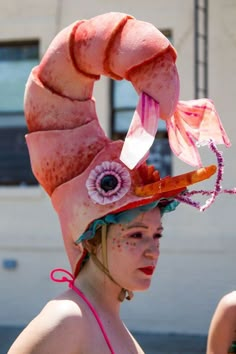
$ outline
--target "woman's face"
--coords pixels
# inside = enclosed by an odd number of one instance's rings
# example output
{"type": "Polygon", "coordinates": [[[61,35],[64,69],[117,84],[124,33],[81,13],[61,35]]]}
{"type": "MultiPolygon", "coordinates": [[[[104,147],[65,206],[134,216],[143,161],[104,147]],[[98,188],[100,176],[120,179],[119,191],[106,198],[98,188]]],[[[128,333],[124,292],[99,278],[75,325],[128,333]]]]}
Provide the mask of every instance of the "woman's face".
{"type": "Polygon", "coordinates": [[[159,256],[159,245],[163,230],[159,208],[156,208],[141,214],[131,222],[127,224],[119,224],[111,225],[108,230],[107,241],[107,248],[108,268],[114,280],[123,287],[131,291],[144,290],[150,286],[152,276],[156,267],[159,256]]]}

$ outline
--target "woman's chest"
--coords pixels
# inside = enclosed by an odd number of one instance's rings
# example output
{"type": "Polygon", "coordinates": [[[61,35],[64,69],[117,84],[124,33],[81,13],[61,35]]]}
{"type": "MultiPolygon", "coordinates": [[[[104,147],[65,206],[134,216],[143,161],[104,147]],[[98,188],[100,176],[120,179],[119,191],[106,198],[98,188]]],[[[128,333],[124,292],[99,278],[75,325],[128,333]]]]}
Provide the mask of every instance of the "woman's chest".
{"type": "Polygon", "coordinates": [[[99,326],[92,325],[92,330],[88,333],[88,337],[86,341],[86,346],[84,350],[83,354],[139,354],[144,354],[143,350],[137,342],[130,333],[121,322],[116,324],[115,321],[111,321],[103,324],[103,329],[99,326]]]}

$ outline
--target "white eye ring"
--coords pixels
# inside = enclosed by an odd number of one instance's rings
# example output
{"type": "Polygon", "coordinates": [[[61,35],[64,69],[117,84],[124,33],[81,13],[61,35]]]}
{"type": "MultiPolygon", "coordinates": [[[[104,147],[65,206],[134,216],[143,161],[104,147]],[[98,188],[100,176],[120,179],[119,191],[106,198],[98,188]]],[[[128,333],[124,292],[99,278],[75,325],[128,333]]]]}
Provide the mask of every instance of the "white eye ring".
{"type": "Polygon", "coordinates": [[[96,203],[103,205],[112,203],[120,199],[129,191],[131,184],[131,180],[130,175],[127,169],[120,164],[116,162],[105,161],[101,164],[95,167],[90,173],[88,178],[86,182],[86,186],[89,195],[92,200],[96,203]]]}

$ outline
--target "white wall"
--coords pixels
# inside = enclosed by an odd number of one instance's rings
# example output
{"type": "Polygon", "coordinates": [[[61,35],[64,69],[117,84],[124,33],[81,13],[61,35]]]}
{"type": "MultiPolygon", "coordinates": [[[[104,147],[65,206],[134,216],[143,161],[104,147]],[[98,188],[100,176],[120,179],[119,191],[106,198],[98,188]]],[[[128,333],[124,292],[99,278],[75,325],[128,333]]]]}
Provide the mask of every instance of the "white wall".
{"type": "MultiPolygon", "coordinates": [[[[176,212],[165,216],[164,224],[166,237],[162,241],[162,251],[158,271],[149,292],[137,294],[132,302],[123,304],[122,315],[131,329],[149,331],[200,333],[206,333],[214,307],[221,296],[235,287],[235,257],[236,243],[234,210],[236,201],[234,197],[220,196],[218,202],[209,210],[202,214],[182,204],[176,212]]],[[[56,295],[65,286],[51,283],[49,279],[49,272],[54,267],[69,267],[64,253],[57,217],[52,209],[49,199],[40,187],[28,188],[2,188],[0,190],[0,276],[1,282],[0,301],[1,305],[0,324],[25,324],[36,314],[48,298],[56,295]],[[16,270],[8,271],[2,268],[2,262],[7,259],[16,259],[18,263],[16,270]],[[26,300],[27,306],[23,306],[22,297],[26,300]]],[[[39,0],[10,0],[0,3],[0,20],[1,26],[0,39],[17,39],[40,38],[41,54],[45,51],[53,37],[59,30],[77,19],[88,18],[104,12],[113,11],[126,12],[142,20],[152,22],[161,29],[172,29],[174,44],[178,52],[177,64],[181,80],[181,99],[192,99],[194,94],[193,11],[193,1],[187,0],[148,0],[144,2],[130,1],[106,1],[86,0],[86,7],[83,1],[67,0],[39,0]]],[[[236,149],[235,112],[234,98],[235,94],[236,61],[235,34],[236,3],[232,0],[209,0],[209,96],[213,98],[233,145],[230,150],[223,149],[226,157],[225,178],[225,187],[232,187],[236,185],[236,173],[234,158],[236,149]]],[[[104,78],[95,86],[95,97],[97,101],[97,111],[104,129],[108,129],[109,102],[108,97],[108,80],[104,78]]],[[[192,169],[175,158],[173,158],[174,175],[192,169]]],[[[210,154],[204,153],[204,161],[215,161],[210,154]]]]}
{"type": "Polygon", "coordinates": [[[0,276],[1,282],[0,301],[1,305],[0,324],[11,325],[18,325],[27,323],[40,309],[49,297],[54,296],[62,290],[61,285],[52,283],[49,277],[50,271],[56,267],[64,267],[68,269],[68,263],[65,254],[58,221],[57,217],[52,208],[49,199],[40,187],[18,187],[14,188],[0,188],[0,276]],[[11,260],[17,261],[17,265],[16,269],[4,269],[3,262],[11,260]]]}

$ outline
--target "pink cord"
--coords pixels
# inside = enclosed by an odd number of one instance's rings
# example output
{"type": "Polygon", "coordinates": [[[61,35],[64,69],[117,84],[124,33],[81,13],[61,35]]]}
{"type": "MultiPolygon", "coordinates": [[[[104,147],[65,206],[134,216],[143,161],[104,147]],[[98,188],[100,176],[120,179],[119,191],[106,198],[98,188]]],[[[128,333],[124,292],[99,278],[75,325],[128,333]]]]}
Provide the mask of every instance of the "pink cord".
{"type": "Polygon", "coordinates": [[[56,282],[68,282],[69,284],[69,288],[70,288],[76,292],[85,302],[88,306],[92,312],[101,330],[105,340],[110,350],[111,354],[115,354],[104,328],[104,327],[96,311],[92,305],[82,292],[74,285],[74,276],[68,271],[64,269],[60,268],[55,268],[57,269],[52,270],[50,274],[51,281],[52,280],[56,282]],[[71,279],[68,278],[64,276],[61,277],[63,278],[55,278],[54,275],[55,272],[59,272],[66,273],[71,279]]]}

